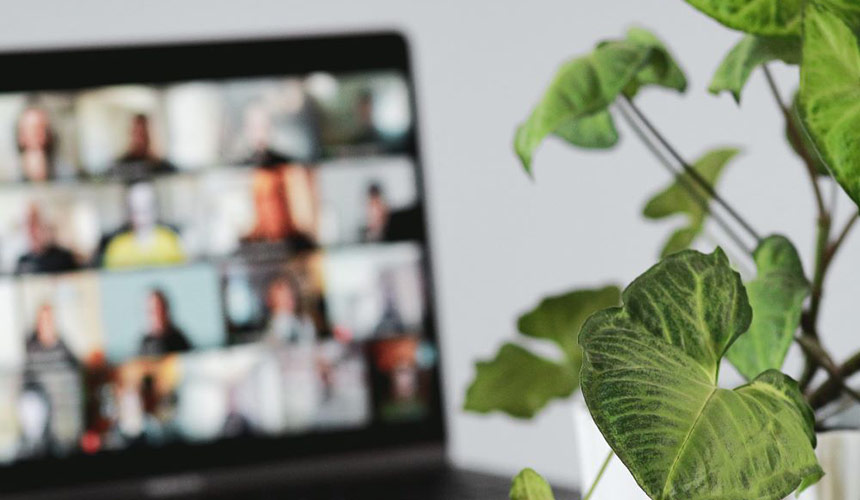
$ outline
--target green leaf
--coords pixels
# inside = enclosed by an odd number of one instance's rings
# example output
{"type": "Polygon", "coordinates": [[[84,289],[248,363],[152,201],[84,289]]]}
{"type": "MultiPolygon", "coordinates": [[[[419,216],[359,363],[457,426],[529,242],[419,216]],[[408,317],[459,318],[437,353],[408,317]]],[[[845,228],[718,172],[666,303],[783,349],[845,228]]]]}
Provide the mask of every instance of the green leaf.
{"type": "Polygon", "coordinates": [[[753,313],[752,323],[747,333],[740,336],[730,349],[727,358],[749,381],[768,369],[780,369],[799,325],[804,301],[811,290],[805,277],[799,255],[789,240],[781,236],[771,236],[762,241],[754,253],[757,269],[757,277],[746,286],[753,313]]]}
{"type": "Polygon", "coordinates": [[[583,327],[579,340],[583,350],[582,389],[588,408],[603,436],[649,497],[655,500],[717,499],[722,500],[778,500],[823,474],[815,456],[814,416],[794,381],[778,371],[766,371],[750,383],[731,391],[717,386],[720,361],[728,348],[749,326],[752,314],[740,276],[731,269],[724,253],[719,249],[709,255],[690,250],[669,256],[637,278],[622,294],[623,307],[604,310],[593,315],[583,327]]]}
{"type": "Polygon", "coordinates": [[[855,31],[860,30],[860,4],[855,0],[685,0],[691,5],[727,27],[755,35],[766,36],[800,36],[802,31],[803,8],[807,3],[817,5],[836,14],[855,31]]]}
{"type": "Polygon", "coordinates": [[[586,319],[596,311],[610,307],[617,306],[620,302],[620,289],[615,286],[609,286],[597,289],[577,290],[560,295],[544,298],[536,308],[520,317],[518,323],[518,330],[526,336],[551,340],[557,344],[571,361],[578,365],[581,359],[581,353],[578,343],[578,336],[581,328],[586,319]]]}
{"type": "Polygon", "coordinates": [[[466,393],[465,410],[482,413],[501,411],[518,418],[531,418],[553,399],[567,397],[578,388],[582,355],[577,340],[582,325],[589,316],[598,310],[618,305],[620,301],[620,289],[614,285],[600,288],[577,290],[543,299],[535,308],[521,316],[518,321],[518,328],[524,336],[552,341],[565,355],[564,361],[556,362],[536,355],[519,345],[510,343],[503,345],[494,360],[476,363],[476,376],[466,393]]]}
{"type": "Polygon", "coordinates": [[[790,109],[790,123],[786,121],[785,130],[786,138],[793,151],[804,161],[811,161],[818,175],[826,176],[830,176],[826,165],[821,157],[818,153],[817,148],[810,136],[806,132],[808,128],[803,117],[803,112],[802,107],[799,102],[799,96],[796,94],[793,99],[790,109]]]}
{"type": "Polygon", "coordinates": [[[651,56],[652,50],[627,42],[607,42],[595,49],[592,53],[569,62],[562,67],[527,121],[519,127],[515,139],[515,149],[527,171],[531,170],[531,161],[534,151],[547,135],[554,133],[561,127],[570,127],[570,122],[588,117],[605,110],[619,94],[651,56]]]}
{"type": "Polygon", "coordinates": [[[656,85],[683,91],[686,87],[686,79],[661,42],[652,33],[636,28],[629,31],[626,39],[602,42],[591,53],[568,62],[562,66],[526,122],[519,126],[514,141],[515,150],[527,172],[531,172],[531,163],[535,150],[548,135],[556,135],[576,146],[592,148],[607,148],[617,144],[618,136],[607,108],[623,91],[632,96],[643,85],[656,85]]]}
{"type": "MultiPolygon", "coordinates": [[[[705,190],[698,186],[690,175],[685,172],[679,175],[670,186],[650,199],[643,210],[643,215],[650,219],[660,219],[679,214],[686,214],[688,219],[687,225],[676,230],[670,237],[662,249],[661,256],[666,256],[689,247],[695,239],[702,231],[707,214],[706,208],[702,206],[702,202],[706,203],[710,200],[710,196],[705,190]],[[696,195],[691,194],[691,189],[696,195]]],[[[725,165],[738,154],[739,150],[732,148],[722,148],[707,153],[693,163],[692,168],[714,188],[725,165]]]]}
{"type": "Polygon", "coordinates": [[[579,363],[555,362],[538,356],[515,344],[507,343],[502,346],[495,359],[476,363],[476,376],[467,391],[464,410],[481,413],[500,411],[517,418],[531,418],[548,403],[553,399],[569,397],[577,388],[579,383],[579,363]]]}
{"type": "Polygon", "coordinates": [[[839,16],[856,34],[860,29],[860,3],[855,0],[817,0],[815,3],[824,8],[829,10],[839,16]]]}
{"type": "Polygon", "coordinates": [[[675,90],[681,93],[685,92],[688,84],[685,74],[664,45],[654,34],[647,30],[641,28],[633,27],[627,31],[626,40],[641,46],[654,50],[651,61],[638,72],[634,79],[634,87],[625,90],[626,94],[632,97],[642,86],[653,85],[675,90]]]}
{"type": "Polygon", "coordinates": [[[532,469],[528,468],[523,470],[514,478],[510,492],[510,500],[554,500],[554,496],[552,492],[551,488],[544,478],[532,469]]]}
{"type": "Polygon", "coordinates": [[[798,37],[763,37],[751,35],[747,35],[729,52],[715,73],[708,90],[715,95],[725,91],[731,92],[736,102],[740,102],[741,93],[749,77],[754,69],[760,65],[776,60],[782,61],[788,64],[800,64],[801,45],[798,37]]]}
{"type": "Polygon", "coordinates": [[[830,168],[835,179],[855,202],[860,204],[860,50],[856,39],[849,27],[834,14],[811,6],[805,18],[805,34],[803,46],[803,63],[801,67],[800,102],[808,129],[830,168]]]}
{"type": "Polygon", "coordinates": [[[607,149],[617,144],[619,137],[612,118],[608,110],[604,110],[578,119],[573,119],[556,128],[553,134],[578,147],[592,149],[607,149]]]}
{"type": "Polygon", "coordinates": [[[726,26],[730,28],[757,35],[766,36],[782,36],[799,35],[801,26],[802,0],[686,0],[689,4],[726,26]]]}

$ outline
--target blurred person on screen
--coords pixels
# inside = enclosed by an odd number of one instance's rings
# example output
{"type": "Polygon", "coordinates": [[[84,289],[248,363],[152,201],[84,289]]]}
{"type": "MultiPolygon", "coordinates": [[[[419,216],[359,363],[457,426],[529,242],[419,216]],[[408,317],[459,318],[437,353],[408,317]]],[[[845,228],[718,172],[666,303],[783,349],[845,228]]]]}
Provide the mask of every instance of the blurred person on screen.
{"type": "Polygon", "coordinates": [[[245,165],[268,168],[291,163],[295,160],[273,149],[271,144],[272,126],[272,120],[269,112],[260,102],[253,102],[246,108],[244,113],[243,132],[250,150],[240,162],[245,165]]]}
{"type": "Polygon", "coordinates": [[[50,431],[51,411],[50,399],[42,386],[32,381],[28,381],[24,384],[18,397],[17,416],[20,423],[20,435],[18,453],[19,457],[32,458],[45,456],[53,446],[53,439],[50,431]]]}
{"type": "Polygon", "coordinates": [[[51,128],[50,117],[45,109],[35,106],[28,106],[19,116],[16,127],[16,140],[19,157],[22,180],[34,182],[48,181],[54,177],[54,161],[56,141],[54,132],[51,128]]]}
{"type": "Polygon", "coordinates": [[[374,105],[374,97],[372,91],[366,90],[360,93],[356,101],[355,110],[355,115],[357,122],[357,127],[352,140],[354,144],[374,144],[384,142],[384,139],[374,123],[373,117],[374,105]]]}
{"type": "Polygon", "coordinates": [[[176,168],[173,164],[158,156],[154,151],[152,146],[149,117],[144,114],[135,114],[131,120],[129,128],[129,135],[125,152],[117,159],[109,171],[108,175],[131,181],[143,180],[155,175],[175,172],[176,168]]]}
{"type": "Polygon", "coordinates": [[[381,402],[380,411],[382,418],[386,420],[409,420],[423,417],[427,410],[427,403],[421,396],[420,369],[418,365],[418,357],[419,343],[416,338],[403,337],[381,341],[374,345],[373,350],[376,372],[376,383],[383,395],[381,402]]]}
{"type": "Polygon", "coordinates": [[[37,373],[49,371],[76,370],[80,364],[61,337],[56,324],[53,306],[46,303],[38,307],[34,329],[26,343],[26,368],[28,373],[37,373]]]}
{"type": "Polygon", "coordinates": [[[155,187],[149,183],[135,183],[127,191],[127,210],[129,222],[113,235],[109,236],[104,246],[102,264],[107,268],[119,268],[177,264],[185,261],[185,255],[180,238],[176,231],[168,226],[159,222],[155,187]]]}
{"type": "Polygon", "coordinates": [[[54,454],[66,454],[77,446],[79,434],[83,429],[83,384],[80,370],[81,366],[79,361],[65,343],[57,326],[53,307],[46,302],[37,309],[34,329],[26,342],[25,349],[26,355],[24,379],[26,384],[39,387],[47,403],[48,414],[49,438],[46,445],[54,454]]]}
{"type": "Polygon", "coordinates": [[[153,289],[147,294],[146,303],[147,330],[142,339],[139,352],[143,356],[154,356],[177,352],[186,352],[191,349],[191,345],[186,336],[175,323],[171,315],[170,304],[164,292],[158,289],[153,289]]]}
{"type": "Polygon", "coordinates": [[[269,310],[269,318],[266,330],[266,337],[274,341],[292,344],[308,345],[312,343],[316,337],[316,330],[312,319],[306,311],[302,300],[298,283],[292,276],[286,275],[271,282],[267,288],[266,299],[269,310]]]}
{"type": "Polygon", "coordinates": [[[155,373],[147,373],[142,377],[140,388],[140,395],[142,403],[143,417],[142,437],[149,445],[161,445],[174,438],[175,431],[173,420],[177,403],[176,393],[172,392],[162,393],[159,386],[155,373]]]}
{"type": "Polygon", "coordinates": [[[263,242],[268,243],[283,243],[295,250],[311,249],[316,247],[312,237],[299,229],[295,222],[288,203],[285,179],[283,169],[256,169],[253,178],[253,201],[256,218],[255,225],[243,239],[245,243],[263,242]]]}
{"type": "Polygon", "coordinates": [[[378,338],[383,338],[401,335],[407,332],[407,329],[397,305],[396,277],[393,270],[384,270],[379,277],[379,284],[383,302],[382,313],[374,329],[374,336],[378,338]]]}
{"type": "Polygon", "coordinates": [[[28,250],[17,259],[15,274],[36,273],[58,273],[75,270],[79,267],[72,252],[56,243],[53,239],[53,232],[44,219],[39,206],[34,203],[29,205],[25,213],[24,222],[25,234],[27,242],[28,250]]]}
{"type": "Polygon", "coordinates": [[[362,230],[361,238],[363,242],[381,242],[416,239],[420,239],[423,231],[423,222],[420,210],[416,207],[411,207],[399,210],[392,210],[381,184],[374,182],[368,186],[367,190],[365,210],[366,224],[362,230]]]}

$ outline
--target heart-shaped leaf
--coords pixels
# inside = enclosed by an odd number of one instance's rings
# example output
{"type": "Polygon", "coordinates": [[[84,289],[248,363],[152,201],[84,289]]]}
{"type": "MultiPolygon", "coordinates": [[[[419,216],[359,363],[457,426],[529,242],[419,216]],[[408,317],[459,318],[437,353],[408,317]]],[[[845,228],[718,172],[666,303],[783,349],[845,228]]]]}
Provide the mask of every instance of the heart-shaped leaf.
{"type": "Polygon", "coordinates": [[[811,5],[805,17],[805,30],[801,71],[800,101],[808,129],[837,181],[853,200],[860,205],[860,49],[856,38],[849,27],[836,15],[811,5]]]}
{"type": "Polygon", "coordinates": [[[801,36],[804,5],[815,4],[836,14],[855,30],[860,30],[860,4],[855,0],[685,0],[691,5],[729,28],[760,36],[801,36]]]}
{"type": "Polygon", "coordinates": [[[543,299],[535,309],[521,316],[518,321],[518,328],[521,333],[530,337],[547,339],[556,343],[570,360],[581,360],[581,352],[578,342],[578,336],[582,326],[588,317],[599,310],[620,305],[620,289],[615,286],[607,286],[602,288],[577,290],[543,299]]]}
{"type": "Polygon", "coordinates": [[[687,87],[687,80],[683,71],[673,58],[666,47],[659,38],[649,31],[638,27],[634,27],[629,29],[626,35],[626,40],[635,44],[652,49],[652,59],[636,74],[634,79],[625,91],[628,96],[633,97],[640,88],[651,85],[671,89],[683,93],[687,87]]]}
{"type": "Polygon", "coordinates": [[[801,26],[802,0],[686,0],[689,4],[726,26],[730,28],[757,35],[766,36],[778,36],[799,35],[801,26]]]}
{"type": "Polygon", "coordinates": [[[733,365],[749,380],[769,369],[780,369],[799,325],[804,301],[809,293],[809,285],[805,277],[799,255],[789,240],[781,236],[772,236],[763,240],[754,253],[757,269],[757,278],[746,285],[753,316],[749,331],[738,338],[729,350],[727,356],[733,365]]]}
{"type": "Polygon", "coordinates": [[[570,396],[578,387],[579,379],[578,373],[579,363],[556,362],[543,358],[516,344],[505,343],[494,359],[489,361],[480,361],[476,363],[476,376],[467,391],[464,409],[471,412],[486,413],[493,411],[501,411],[515,418],[531,418],[551,400],[570,396]]]}
{"type": "Polygon", "coordinates": [[[631,97],[644,85],[656,85],[683,91],[686,87],[686,79],[661,42],[654,35],[643,29],[634,28],[629,31],[626,39],[601,42],[591,53],[568,62],[562,66],[528,119],[518,128],[514,142],[515,150],[526,170],[530,172],[533,153],[547,136],[555,135],[576,146],[591,148],[607,148],[616,144],[618,137],[607,107],[623,92],[631,97]]]}
{"type": "Polygon", "coordinates": [[[550,486],[545,479],[532,469],[528,468],[523,470],[514,478],[510,492],[510,500],[555,500],[550,486]]]}
{"type": "Polygon", "coordinates": [[[604,437],[649,497],[655,500],[719,499],[724,500],[779,500],[801,486],[807,486],[823,475],[814,453],[815,440],[813,415],[793,380],[777,371],[766,371],[750,383],[733,390],[717,388],[719,364],[726,351],[751,323],[751,309],[739,275],[732,270],[725,255],[719,248],[709,256],[690,250],[672,255],[642,274],[622,294],[624,306],[597,312],[584,325],[579,339],[583,349],[582,390],[589,409],[604,437]]]}
{"type": "Polygon", "coordinates": [[[714,94],[726,91],[731,92],[736,102],[740,103],[741,93],[749,77],[754,69],[760,65],[776,60],[780,60],[788,64],[799,64],[801,51],[800,39],[796,37],[763,37],[751,35],[747,35],[729,52],[720,65],[715,74],[709,87],[709,91],[714,94]]]}
{"type": "MultiPolygon", "coordinates": [[[[661,252],[661,256],[666,256],[689,247],[702,230],[708,212],[703,203],[707,203],[710,199],[710,195],[695,182],[689,174],[682,172],[670,186],[653,197],[649,200],[643,210],[643,216],[652,219],[660,219],[679,214],[685,214],[688,218],[688,224],[674,232],[665,244],[661,252]]],[[[732,148],[724,148],[709,152],[698,159],[693,163],[692,168],[714,188],[725,165],[738,154],[739,150],[732,148]]]]}
{"type": "Polygon", "coordinates": [[[578,387],[582,355],[577,340],[582,325],[589,316],[600,309],[616,306],[620,303],[620,289],[614,285],[600,288],[578,290],[546,298],[535,308],[521,316],[518,322],[519,332],[528,337],[549,340],[556,344],[564,354],[564,359],[559,361],[543,358],[516,344],[508,343],[501,348],[494,359],[476,363],[476,376],[467,391],[464,410],[482,413],[500,411],[517,418],[531,418],[552,400],[570,396],[578,387]]]}
{"type": "Polygon", "coordinates": [[[554,131],[554,135],[575,146],[588,149],[606,149],[615,145],[620,138],[611,115],[607,109],[578,119],[573,119],[563,124],[554,131]]]}
{"type": "Polygon", "coordinates": [[[855,0],[814,0],[813,2],[824,8],[829,10],[840,17],[854,32],[860,31],[860,3],[855,0]]]}

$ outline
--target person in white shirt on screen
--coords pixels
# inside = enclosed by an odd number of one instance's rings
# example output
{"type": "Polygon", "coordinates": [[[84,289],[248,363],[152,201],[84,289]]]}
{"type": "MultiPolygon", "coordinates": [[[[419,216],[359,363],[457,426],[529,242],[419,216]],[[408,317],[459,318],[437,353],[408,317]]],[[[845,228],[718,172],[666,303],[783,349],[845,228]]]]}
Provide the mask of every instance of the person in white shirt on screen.
{"type": "Polygon", "coordinates": [[[127,200],[130,225],[109,238],[104,250],[103,265],[107,268],[116,268],[167,265],[184,262],[186,258],[179,235],[171,227],[158,222],[157,201],[154,186],[149,183],[136,183],[128,191],[127,200]]]}

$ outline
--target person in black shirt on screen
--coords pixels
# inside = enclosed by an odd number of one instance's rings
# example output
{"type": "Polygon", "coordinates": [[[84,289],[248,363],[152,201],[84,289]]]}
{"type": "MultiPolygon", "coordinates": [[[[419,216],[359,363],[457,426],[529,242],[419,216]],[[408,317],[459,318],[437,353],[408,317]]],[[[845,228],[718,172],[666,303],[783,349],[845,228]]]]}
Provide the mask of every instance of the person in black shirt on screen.
{"type": "Polygon", "coordinates": [[[423,235],[423,217],[419,207],[414,206],[396,210],[391,207],[381,185],[377,183],[371,183],[367,189],[366,208],[366,224],[362,229],[361,238],[362,242],[385,242],[420,239],[423,235]]]}
{"type": "Polygon", "coordinates": [[[60,246],[54,242],[50,230],[44,222],[40,211],[37,205],[31,204],[27,210],[24,222],[28,247],[28,251],[20,256],[17,262],[15,270],[15,274],[36,273],[57,273],[71,271],[77,269],[78,265],[72,252],[60,246]]]}
{"type": "Polygon", "coordinates": [[[153,289],[147,297],[147,314],[149,326],[141,342],[140,354],[144,356],[155,356],[169,353],[189,351],[192,346],[182,331],[176,326],[171,317],[170,306],[166,296],[161,290],[153,289]]]}
{"type": "Polygon", "coordinates": [[[143,114],[137,114],[132,117],[129,132],[129,137],[126,152],[116,160],[115,164],[109,169],[109,176],[117,177],[130,182],[145,180],[154,175],[176,172],[176,166],[155,154],[152,147],[149,118],[143,114]]]}

